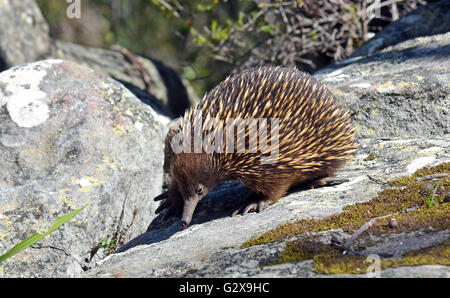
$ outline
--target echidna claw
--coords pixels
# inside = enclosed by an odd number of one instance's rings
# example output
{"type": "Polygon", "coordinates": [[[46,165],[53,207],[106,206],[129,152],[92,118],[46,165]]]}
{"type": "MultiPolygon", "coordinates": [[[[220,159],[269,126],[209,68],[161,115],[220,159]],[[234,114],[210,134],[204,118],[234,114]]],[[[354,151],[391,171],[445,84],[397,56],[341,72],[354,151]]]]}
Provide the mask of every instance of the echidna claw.
{"type": "Polygon", "coordinates": [[[170,203],[167,201],[163,201],[158,207],[155,211],[155,214],[157,214],[161,212],[163,210],[169,207],[170,207],[170,203]]]}
{"type": "Polygon", "coordinates": [[[323,180],[324,186],[333,186],[338,185],[343,183],[348,182],[351,180],[347,178],[338,178],[332,177],[328,177],[324,179],[323,180]]]}
{"type": "Polygon", "coordinates": [[[245,207],[245,208],[242,213],[242,215],[246,215],[247,213],[251,211],[255,211],[257,208],[257,203],[251,203],[249,204],[245,207]]]}
{"type": "Polygon", "coordinates": [[[242,211],[242,215],[245,215],[249,213],[250,212],[257,211],[255,212],[260,212],[265,209],[269,206],[269,203],[263,200],[260,200],[260,201],[248,203],[233,211],[232,215],[231,216],[233,217],[242,211]]]}
{"type": "Polygon", "coordinates": [[[168,197],[168,191],[166,191],[162,193],[154,198],[153,200],[156,201],[162,200],[168,197]]]}

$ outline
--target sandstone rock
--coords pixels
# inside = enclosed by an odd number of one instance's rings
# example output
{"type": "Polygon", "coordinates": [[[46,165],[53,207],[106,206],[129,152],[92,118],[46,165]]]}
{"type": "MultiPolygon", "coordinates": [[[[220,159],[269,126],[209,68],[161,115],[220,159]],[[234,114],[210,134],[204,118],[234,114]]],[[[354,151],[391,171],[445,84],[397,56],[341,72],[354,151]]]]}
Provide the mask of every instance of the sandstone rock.
{"type": "Polygon", "coordinates": [[[0,253],[4,253],[20,241],[36,232],[45,232],[58,217],[84,205],[89,204],[81,213],[35,245],[0,264],[0,277],[76,277],[93,262],[104,258],[103,251],[97,247],[101,239],[108,238],[121,244],[145,232],[148,222],[153,218],[156,205],[151,199],[159,193],[162,185],[163,145],[168,119],[156,113],[148,106],[143,104],[121,84],[80,65],[62,60],[46,60],[12,68],[0,74],[0,253]]]}

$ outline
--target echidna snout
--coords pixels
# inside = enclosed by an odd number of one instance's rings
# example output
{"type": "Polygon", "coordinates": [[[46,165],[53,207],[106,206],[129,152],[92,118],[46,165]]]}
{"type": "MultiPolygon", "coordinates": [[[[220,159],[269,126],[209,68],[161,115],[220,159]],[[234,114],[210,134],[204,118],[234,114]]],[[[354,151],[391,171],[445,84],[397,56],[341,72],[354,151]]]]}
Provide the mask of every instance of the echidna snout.
{"type": "Polygon", "coordinates": [[[190,223],[192,219],[193,214],[199,201],[203,198],[204,194],[195,194],[185,199],[184,200],[183,209],[181,219],[182,228],[186,228],[190,223]]]}
{"type": "Polygon", "coordinates": [[[186,228],[190,223],[192,219],[193,214],[196,207],[200,198],[191,198],[189,199],[184,201],[183,210],[183,211],[181,219],[182,228],[186,228]]]}

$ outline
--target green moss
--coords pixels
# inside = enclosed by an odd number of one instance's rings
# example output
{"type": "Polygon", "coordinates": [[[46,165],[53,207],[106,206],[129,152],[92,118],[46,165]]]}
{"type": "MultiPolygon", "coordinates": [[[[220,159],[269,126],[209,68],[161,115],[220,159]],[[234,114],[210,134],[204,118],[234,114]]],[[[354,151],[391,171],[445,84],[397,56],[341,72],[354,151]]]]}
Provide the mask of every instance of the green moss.
{"type": "Polygon", "coordinates": [[[286,244],[285,250],[278,256],[277,260],[273,263],[269,264],[270,265],[280,264],[290,262],[298,262],[306,260],[311,259],[318,253],[326,250],[329,247],[321,242],[319,242],[314,240],[315,237],[309,237],[300,241],[288,242],[286,244]]]}
{"type": "Polygon", "coordinates": [[[116,239],[112,239],[107,236],[104,236],[99,242],[97,246],[98,248],[102,248],[104,251],[105,255],[108,255],[113,253],[119,246],[116,239]]]}
{"type": "MultiPolygon", "coordinates": [[[[409,186],[402,188],[391,188],[383,190],[374,198],[369,201],[347,206],[344,207],[341,213],[329,216],[322,219],[304,219],[293,222],[282,224],[276,228],[246,242],[241,246],[244,248],[256,245],[273,242],[293,235],[318,232],[334,229],[342,229],[347,232],[353,232],[372,218],[398,213],[406,210],[410,208],[420,206],[418,210],[412,211],[395,217],[399,226],[394,229],[386,228],[388,218],[376,222],[378,223],[369,230],[372,233],[377,233],[406,232],[425,227],[431,226],[436,229],[446,229],[450,224],[449,213],[450,203],[445,203],[429,209],[426,205],[426,195],[420,192],[426,182],[413,183],[407,182],[409,186]]],[[[416,181],[416,178],[432,174],[439,173],[450,172],[450,163],[444,163],[434,167],[419,169],[412,175],[400,181],[416,181]]],[[[444,177],[438,182],[445,189],[436,195],[435,201],[439,202],[443,200],[444,196],[450,186],[450,181],[449,177],[444,177]]]]}
{"type": "MultiPolygon", "coordinates": [[[[365,256],[345,255],[336,248],[317,241],[310,237],[301,241],[287,242],[286,247],[275,262],[269,265],[279,264],[289,262],[297,262],[312,259],[314,264],[314,271],[319,274],[360,274],[367,273],[368,266],[372,264],[365,256]]],[[[437,264],[442,265],[450,265],[450,240],[437,246],[408,252],[404,254],[402,258],[396,259],[380,259],[380,267],[381,270],[403,266],[413,266],[437,264]]]]}
{"type": "Polygon", "coordinates": [[[366,272],[368,264],[365,263],[366,258],[361,256],[344,255],[336,248],[316,240],[315,237],[308,237],[299,241],[287,242],[285,250],[281,253],[275,262],[269,265],[281,264],[288,262],[298,262],[312,259],[314,263],[314,272],[321,274],[330,274],[349,273],[356,274],[366,272]]]}
{"type": "Polygon", "coordinates": [[[390,228],[388,224],[389,218],[379,219],[374,226],[370,229],[370,233],[375,234],[397,233],[414,231],[423,228],[427,229],[432,227],[433,231],[448,229],[450,226],[450,203],[443,203],[438,206],[430,208],[426,206],[410,212],[391,217],[396,219],[397,224],[397,228],[390,228]]]}
{"type": "MultiPolygon", "coordinates": [[[[318,254],[313,257],[314,263],[314,272],[321,274],[355,274],[366,273],[368,267],[371,263],[367,261],[366,257],[361,256],[345,255],[334,250],[330,252],[318,254]]],[[[390,259],[380,260],[380,268],[381,270],[403,266],[415,266],[436,264],[450,266],[450,241],[448,241],[436,246],[412,251],[405,254],[402,258],[396,259],[390,259]]]]}
{"type": "Polygon", "coordinates": [[[314,263],[314,271],[319,274],[358,274],[367,272],[367,267],[371,264],[366,261],[366,257],[361,256],[345,255],[341,253],[336,251],[332,251],[332,252],[315,255],[313,259],[314,263]]]}
{"type": "Polygon", "coordinates": [[[387,181],[388,184],[400,186],[406,186],[410,184],[415,182],[417,178],[423,177],[428,175],[442,173],[450,173],[450,162],[445,162],[447,163],[442,163],[434,167],[425,167],[416,171],[415,173],[409,176],[405,176],[394,179],[387,181]]]}
{"type": "MultiPolygon", "coordinates": [[[[431,229],[435,231],[448,229],[450,225],[450,202],[442,202],[450,186],[450,177],[444,177],[439,180],[441,190],[436,193],[435,201],[439,203],[430,208],[426,202],[427,194],[422,191],[427,181],[416,182],[417,178],[432,174],[450,172],[450,163],[444,163],[435,167],[420,169],[410,176],[398,178],[394,184],[406,184],[406,187],[385,189],[374,198],[369,201],[343,207],[343,212],[320,219],[305,219],[290,223],[286,223],[243,244],[243,247],[271,242],[293,235],[318,232],[334,229],[342,229],[347,232],[351,233],[373,218],[391,214],[398,214],[388,217],[378,219],[375,224],[362,234],[360,239],[369,233],[373,235],[382,235],[392,233],[404,233],[422,229],[431,229]],[[394,228],[388,223],[395,218],[396,224],[394,228]]],[[[313,259],[315,272],[321,274],[355,274],[366,273],[370,264],[364,256],[345,255],[337,248],[321,242],[317,240],[317,236],[313,235],[296,241],[287,242],[286,247],[275,262],[269,265],[313,259]]],[[[392,268],[402,266],[412,266],[432,264],[450,265],[450,240],[437,246],[405,253],[401,259],[382,259],[380,263],[380,269],[392,268]]],[[[371,246],[370,242],[367,236],[365,246],[371,246]]]]}

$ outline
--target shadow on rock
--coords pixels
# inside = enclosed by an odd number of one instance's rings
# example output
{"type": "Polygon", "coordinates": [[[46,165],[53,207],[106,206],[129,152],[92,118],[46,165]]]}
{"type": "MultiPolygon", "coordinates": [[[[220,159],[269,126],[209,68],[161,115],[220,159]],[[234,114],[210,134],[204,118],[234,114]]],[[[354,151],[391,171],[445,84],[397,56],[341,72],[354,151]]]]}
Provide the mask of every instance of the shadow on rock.
{"type": "MultiPolygon", "coordinates": [[[[232,212],[239,207],[242,202],[241,198],[244,198],[250,191],[242,183],[234,181],[235,182],[226,182],[217,186],[206,196],[200,201],[194,213],[192,221],[190,225],[191,226],[222,218],[231,216],[232,212]]],[[[176,233],[182,230],[179,218],[171,218],[165,222],[162,221],[165,212],[161,212],[149,225],[145,233],[131,240],[116,251],[116,253],[125,251],[133,247],[140,245],[146,245],[162,241],[169,238],[176,233]]]]}
{"type": "MultiPolygon", "coordinates": [[[[193,216],[190,226],[201,224],[210,221],[231,216],[234,210],[242,206],[242,199],[247,197],[250,192],[243,184],[237,181],[226,182],[217,186],[203,199],[198,204],[193,216]]],[[[162,241],[169,238],[176,233],[182,230],[179,217],[172,217],[165,222],[161,219],[164,217],[165,212],[161,212],[149,225],[145,233],[131,240],[116,251],[116,253],[123,252],[133,247],[140,245],[146,245],[162,241]]],[[[288,194],[305,190],[310,189],[310,186],[301,185],[290,188],[288,194]]]]}

